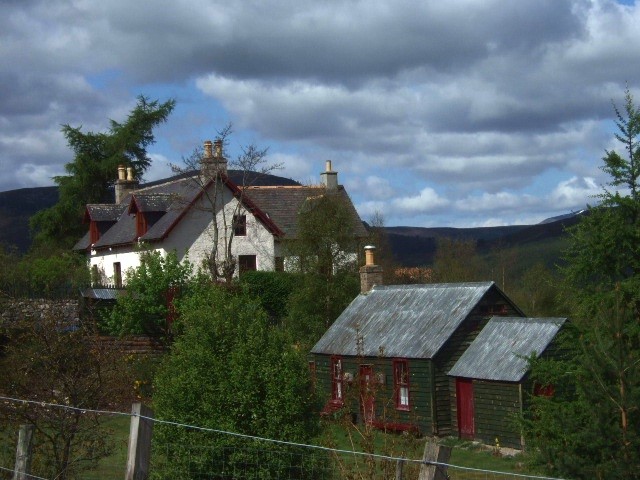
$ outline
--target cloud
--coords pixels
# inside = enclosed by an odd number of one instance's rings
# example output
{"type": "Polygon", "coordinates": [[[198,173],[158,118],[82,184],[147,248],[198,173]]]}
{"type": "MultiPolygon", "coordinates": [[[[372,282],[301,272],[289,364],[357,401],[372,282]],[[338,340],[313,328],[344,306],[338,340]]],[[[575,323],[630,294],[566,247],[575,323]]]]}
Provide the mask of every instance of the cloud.
{"type": "Polygon", "coordinates": [[[597,184],[593,178],[585,177],[581,178],[573,177],[570,179],[559,183],[551,193],[550,198],[550,202],[558,208],[561,208],[574,211],[584,209],[588,202],[590,204],[598,203],[594,197],[602,192],[602,188],[597,184]]]}

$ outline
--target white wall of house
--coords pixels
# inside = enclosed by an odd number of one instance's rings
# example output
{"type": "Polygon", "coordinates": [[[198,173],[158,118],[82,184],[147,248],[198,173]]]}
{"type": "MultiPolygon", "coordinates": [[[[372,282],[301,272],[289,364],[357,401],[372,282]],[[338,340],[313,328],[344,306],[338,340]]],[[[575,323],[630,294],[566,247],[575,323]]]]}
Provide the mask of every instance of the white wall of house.
{"type": "MultiPolygon", "coordinates": [[[[234,214],[246,215],[246,236],[234,236],[232,243],[232,254],[237,261],[239,255],[256,255],[256,269],[270,271],[275,269],[274,257],[280,253],[279,244],[263,223],[242,207],[238,205],[238,201],[226,187],[218,191],[218,199],[216,203],[216,216],[219,228],[219,250],[224,251],[226,239],[232,230],[232,219],[234,214]]],[[[164,241],[144,244],[152,250],[159,251],[164,255],[168,252],[175,251],[180,261],[189,260],[196,268],[200,267],[211,252],[213,238],[212,203],[203,196],[186,214],[172,230],[164,241]]],[[[119,263],[123,282],[126,283],[126,272],[140,266],[139,245],[130,245],[90,252],[89,264],[91,268],[97,268],[103,284],[116,284],[114,264],[119,263]]]]}

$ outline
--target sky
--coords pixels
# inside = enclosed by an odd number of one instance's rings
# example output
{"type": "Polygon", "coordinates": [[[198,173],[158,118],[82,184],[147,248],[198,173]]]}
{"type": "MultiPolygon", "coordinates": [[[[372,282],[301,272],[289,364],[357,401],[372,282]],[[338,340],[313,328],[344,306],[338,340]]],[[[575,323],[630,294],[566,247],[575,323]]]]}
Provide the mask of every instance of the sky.
{"type": "Polygon", "coordinates": [[[627,86],[640,104],[640,3],[609,0],[362,0],[335,1],[279,0],[157,0],[141,2],[128,0],[2,0],[0,8],[0,191],[50,185],[74,157],[59,129],[63,125],[82,126],[83,131],[106,131],[109,119],[124,121],[139,95],[163,101],[174,97],[177,106],[166,123],[154,131],[157,142],[148,149],[153,165],[143,178],[148,181],[170,176],[171,168],[231,121],[234,131],[226,155],[232,158],[249,142],[269,149],[268,161],[283,166],[276,174],[314,184],[329,158],[365,222],[381,213],[387,226],[460,227],[531,224],[592,205],[608,179],[599,168],[606,150],[622,150],[615,140],[614,104],[622,107],[627,86]]]}

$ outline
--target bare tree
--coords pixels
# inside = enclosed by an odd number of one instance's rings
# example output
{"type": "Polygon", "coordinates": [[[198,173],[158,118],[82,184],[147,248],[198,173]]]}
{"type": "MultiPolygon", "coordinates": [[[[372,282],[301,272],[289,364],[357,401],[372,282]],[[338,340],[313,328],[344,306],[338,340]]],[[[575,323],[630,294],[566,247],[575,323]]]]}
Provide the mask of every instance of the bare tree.
{"type": "Polygon", "coordinates": [[[204,148],[196,147],[189,157],[183,157],[184,167],[172,165],[172,169],[179,173],[201,169],[200,175],[193,176],[192,180],[203,196],[203,206],[199,207],[210,213],[210,250],[206,256],[206,267],[212,279],[230,282],[236,270],[237,262],[232,252],[232,247],[235,235],[245,218],[240,214],[247,209],[246,203],[248,200],[245,194],[247,188],[254,184],[261,177],[281,168],[282,164],[268,164],[266,159],[269,148],[261,148],[253,143],[240,147],[240,152],[235,159],[228,161],[224,155],[233,128],[229,122],[218,134],[215,142],[205,141],[204,148]],[[227,202],[225,196],[226,189],[230,191],[237,202],[227,202]],[[228,166],[235,170],[234,180],[230,179],[228,166]]]}

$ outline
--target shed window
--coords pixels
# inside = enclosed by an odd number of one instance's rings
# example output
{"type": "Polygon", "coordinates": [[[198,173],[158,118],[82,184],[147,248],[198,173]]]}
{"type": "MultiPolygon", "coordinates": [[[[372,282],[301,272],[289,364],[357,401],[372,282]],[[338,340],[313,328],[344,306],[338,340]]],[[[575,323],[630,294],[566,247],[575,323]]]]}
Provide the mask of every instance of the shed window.
{"type": "Polygon", "coordinates": [[[233,215],[234,235],[236,236],[246,236],[246,215],[233,215]]]}
{"type": "Polygon", "coordinates": [[[344,391],[343,372],[342,359],[339,357],[332,357],[331,360],[332,389],[332,402],[342,404],[344,397],[344,391]]]}
{"type": "Polygon", "coordinates": [[[409,379],[408,360],[393,360],[394,382],[394,392],[396,409],[403,410],[409,410],[410,406],[409,391],[409,379]]]}

